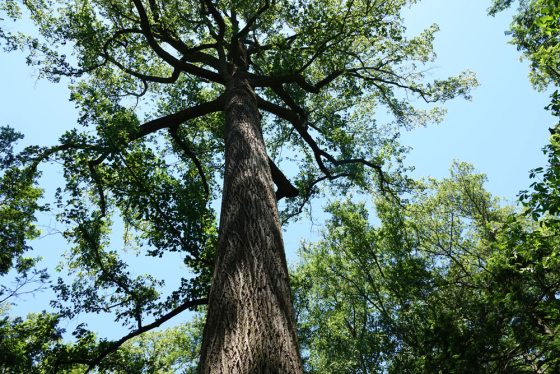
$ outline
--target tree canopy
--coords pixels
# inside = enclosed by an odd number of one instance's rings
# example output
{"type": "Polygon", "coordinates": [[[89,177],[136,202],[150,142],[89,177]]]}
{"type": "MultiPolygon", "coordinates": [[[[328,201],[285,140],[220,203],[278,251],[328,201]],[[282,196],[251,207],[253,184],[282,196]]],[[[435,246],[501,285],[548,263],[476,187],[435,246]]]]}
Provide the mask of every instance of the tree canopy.
{"type": "MultiPolygon", "coordinates": [[[[70,84],[72,100],[80,112],[76,128],[62,135],[60,143],[49,147],[16,148],[23,135],[8,127],[0,127],[0,276],[14,276],[13,286],[0,285],[0,369],[18,372],[195,372],[201,351],[205,308],[223,241],[235,241],[232,235],[220,233],[212,202],[226,194],[228,174],[228,134],[231,130],[231,102],[240,79],[253,99],[260,118],[252,124],[262,133],[266,169],[275,185],[283,221],[298,218],[311,198],[325,192],[340,195],[354,189],[373,195],[376,213],[349,199],[332,203],[327,209],[331,215],[321,240],[301,248],[302,261],[292,272],[292,285],[304,371],[312,373],[423,372],[556,372],[560,370],[559,242],[560,129],[552,125],[550,143],[544,148],[549,163],[530,172],[534,182],[519,195],[522,208],[505,207],[484,189],[485,177],[466,164],[455,163],[448,179],[411,181],[401,163],[405,149],[399,142],[399,131],[440,120],[444,109],[433,105],[461,95],[467,98],[476,81],[469,71],[445,80],[428,81],[424,67],[433,61],[435,25],[414,37],[407,37],[400,11],[416,1],[242,1],[78,0],[5,0],[0,5],[0,41],[6,51],[20,49],[29,54],[26,62],[46,79],[70,84]],[[44,210],[56,213],[68,244],[55,283],[54,313],[33,313],[25,319],[10,317],[6,305],[32,284],[33,288],[47,287],[48,273],[40,268],[33,240],[39,235],[35,214],[44,210]],[[127,252],[156,261],[169,261],[169,253],[177,253],[187,266],[178,290],[164,294],[164,280],[136,272],[127,252]],[[83,313],[106,314],[127,328],[129,333],[114,342],[99,337],[81,324],[69,339],[60,322],[83,313]],[[53,204],[44,204],[40,187],[41,163],[61,164],[65,184],[58,189],[53,204]],[[150,331],[188,309],[203,312],[190,323],[161,332],[150,331]],[[122,242],[111,232],[124,226],[122,242]]],[[[518,3],[511,29],[512,41],[530,62],[530,79],[538,89],[560,86],[559,33],[560,6],[555,0],[493,0],[491,15],[518,3]]],[[[560,116],[560,95],[555,90],[548,109],[560,116]]],[[[267,220],[278,220],[272,208],[267,220]]],[[[232,202],[226,197],[221,211],[232,202]]]]}
{"type": "MultiPolygon", "coordinates": [[[[407,204],[399,205],[376,196],[375,205],[379,225],[371,224],[365,206],[349,200],[332,204],[329,209],[332,216],[320,242],[302,247],[302,262],[295,271],[294,284],[306,370],[313,373],[339,372],[356,373],[379,372],[463,372],[552,373],[560,370],[558,358],[560,319],[559,310],[560,280],[558,276],[559,137],[557,124],[551,128],[550,143],[543,149],[549,164],[530,171],[531,185],[519,194],[520,208],[504,207],[483,188],[485,177],[466,164],[454,164],[450,177],[441,181],[431,179],[418,183],[407,204]]],[[[558,25],[560,7],[556,1],[520,1],[511,28],[512,41],[530,62],[531,79],[537,88],[558,87],[558,25]]],[[[510,6],[515,2],[496,0],[490,10],[491,15],[510,6]]],[[[548,108],[558,117],[558,94],[555,90],[548,108]]]]}
{"type": "Polygon", "coordinates": [[[454,164],[449,178],[440,181],[428,180],[420,183],[409,204],[403,207],[376,198],[376,213],[381,225],[370,224],[364,205],[348,201],[335,203],[328,208],[332,215],[321,241],[302,247],[302,262],[295,271],[294,285],[303,351],[308,353],[305,361],[308,372],[366,373],[370,372],[407,373],[442,372],[516,373],[553,372],[559,370],[558,333],[560,322],[558,294],[560,287],[558,252],[558,223],[546,225],[508,207],[503,207],[483,188],[484,176],[476,173],[469,164],[454,164]]]}
{"type": "MultiPolygon", "coordinates": [[[[52,339],[49,349],[55,371],[84,364],[91,370],[128,340],[154,328],[182,312],[206,304],[216,255],[228,258],[221,245],[232,241],[232,231],[224,228],[219,241],[215,213],[209,202],[222,195],[219,183],[244,179],[243,172],[227,173],[239,143],[231,143],[231,125],[248,113],[261,134],[266,164],[249,179],[270,175],[276,187],[276,199],[288,198],[281,219],[295,218],[324,182],[340,193],[352,188],[377,189],[393,198],[409,184],[401,165],[404,148],[397,142],[400,129],[439,121],[444,110],[429,105],[460,96],[469,97],[470,88],[477,83],[470,71],[444,80],[427,81],[423,67],[435,58],[432,46],[436,25],[412,38],[406,36],[400,11],[415,1],[265,1],[258,3],[243,1],[201,1],[8,0],[1,3],[0,39],[6,51],[20,49],[28,52],[27,63],[39,71],[41,78],[70,83],[71,98],[80,112],[77,127],[61,136],[60,144],[49,147],[31,147],[14,156],[9,147],[20,136],[8,128],[0,134],[8,152],[2,159],[2,220],[18,234],[2,236],[2,271],[28,261],[29,240],[37,233],[33,213],[40,209],[38,183],[40,162],[61,163],[66,184],[56,193],[56,203],[50,207],[65,226],[64,235],[70,245],[61,267],[66,275],[55,282],[57,318],[72,318],[80,313],[110,313],[131,332],[119,341],[97,341],[84,325],[73,333],[78,342],[69,346],[52,339]],[[172,251],[180,253],[187,268],[179,289],[165,296],[160,291],[163,280],[135,273],[120,252],[124,248],[157,259],[172,251]],[[28,35],[14,30],[9,20],[31,20],[35,28],[28,35]],[[229,111],[244,88],[250,101],[232,118],[229,111]],[[124,242],[116,244],[110,230],[120,222],[125,228],[124,242]],[[289,165],[298,169],[288,179],[281,170],[289,165]],[[423,103],[416,105],[410,100],[410,94],[423,103]],[[259,109],[258,120],[251,106],[259,109]]],[[[260,214],[250,219],[278,224],[274,206],[269,214],[260,214]]],[[[229,197],[222,202],[222,213],[233,206],[229,197]]],[[[247,155],[262,161],[261,150],[247,155]]],[[[251,182],[239,191],[251,190],[251,182]]],[[[213,274],[228,274],[221,268],[213,274]]],[[[277,261],[284,257],[282,247],[277,261]]]]}

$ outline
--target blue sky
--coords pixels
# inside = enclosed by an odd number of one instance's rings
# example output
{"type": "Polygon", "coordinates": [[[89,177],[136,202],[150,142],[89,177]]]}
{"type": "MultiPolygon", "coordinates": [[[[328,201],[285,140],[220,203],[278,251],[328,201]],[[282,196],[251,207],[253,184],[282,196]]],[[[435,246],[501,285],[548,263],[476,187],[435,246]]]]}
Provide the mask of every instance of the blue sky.
{"type": "MultiPolygon", "coordinates": [[[[425,0],[409,9],[405,14],[410,34],[414,34],[433,23],[439,24],[440,29],[434,46],[439,58],[429,68],[434,78],[457,74],[466,68],[475,71],[481,86],[473,91],[473,101],[456,100],[446,105],[448,113],[443,123],[414,130],[403,135],[403,143],[413,148],[407,158],[407,164],[415,166],[414,176],[446,177],[453,159],[473,163],[476,169],[488,175],[490,192],[513,202],[518,191],[529,186],[528,170],[546,162],[539,149],[547,143],[548,129],[553,123],[553,118],[543,109],[549,101],[547,94],[535,92],[528,82],[528,65],[519,61],[520,54],[508,41],[509,37],[504,34],[511,19],[511,12],[500,14],[494,18],[485,15],[491,1],[437,0],[425,0]]],[[[0,90],[0,125],[9,124],[26,135],[25,144],[53,145],[65,130],[73,127],[78,114],[68,100],[69,94],[64,84],[53,84],[36,78],[36,71],[24,64],[24,55],[17,53],[10,54],[0,53],[0,81],[4,89],[0,90]]],[[[318,225],[313,226],[306,221],[289,226],[285,233],[286,246],[290,259],[294,260],[294,252],[302,238],[315,239],[323,214],[318,214],[318,225]]],[[[49,235],[37,243],[51,264],[56,263],[65,244],[58,235],[49,235]]],[[[22,314],[47,308],[48,298],[47,294],[24,298],[14,312],[22,314]]],[[[53,195],[54,187],[60,182],[60,171],[51,167],[43,183],[48,197],[53,195]]],[[[83,318],[94,327],[107,328],[107,320],[83,318]]],[[[181,266],[179,261],[159,270],[163,272],[181,272],[181,266]]],[[[51,216],[42,216],[40,224],[52,228],[58,228],[51,216]]],[[[313,212],[319,212],[325,201],[316,201],[313,212]]]]}
{"type": "Polygon", "coordinates": [[[407,160],[416,167],[417,175],[445,176],[450,163],[454,159],[470,162],[480,171],[486,173],[489,179],[488,188],[492,193],[512,200],[519,190],[528,187],[528,170],[543,164],[544,160],[540,149],[547,142],[549,134],[548,129],[554,122],[552,116],[543,109],[549,102],[548,94],[536,92],[529,83],[527,63],[519,62],[520,54],[513,45],[508,44],[509,37],[504,34],[511,19],[511,12],[493,17],[485,15],[490,1],[425,0],[410,10],[408,17],[412,22],[410,30],[436,22],[441,28],[434,46],[439,56],[434,67],[438,74],[455,74],[462,69],[470,69],[477,74],[480,85],[473,93],[473,100],[469,102],[457,100],[446,105],[448,114],[444,123],[411,132],[404,137],[404,142],[414,148],[407,160]]]}

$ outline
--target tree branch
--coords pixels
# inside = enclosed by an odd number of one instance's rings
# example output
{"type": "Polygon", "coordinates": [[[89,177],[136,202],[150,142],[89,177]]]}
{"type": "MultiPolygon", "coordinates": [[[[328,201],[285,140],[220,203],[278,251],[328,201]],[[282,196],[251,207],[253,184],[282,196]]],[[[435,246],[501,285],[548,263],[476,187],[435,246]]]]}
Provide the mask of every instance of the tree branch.
{"type": "Polygon", "coordinates": [[[210,66],[219,72],[219,60],[215,57],[206,53],[202,52],[202,50],[219,47],[217,43],[205,43],[192,47],[187,46],[183,41],[170,35],[166,30],[157,30],[154,35],[170,45],[183,55],[185,59],[191,62],[199,62],[210,66]]]}
{"type": "Polygon", "coordinates": [[[379,177],[381,191],[385,193],[385,186],[389,184],[381,166],[363,158],[351,158],[338,160],[333,156],[319,147],[317,143],[309,133],[305,124],[307,115],[301,107],[299,107],[282,87],[274,87],[274,91],[289,105],[293,106],[292,110],[267,101],[257,96],[257,104],[260,108],[278,116],[279,117],[290,122],[303,139],[310,147],[314,155],[315,160],[320,170],[324,173],[326,178],[331,179],[332,174],[323,161],[323,157],[334,166],[341,166],[351,164],[361,164],[369,167],[375,170],[379,177]],[[303,114],[299,115],[298,112],[303,114]]]}
{"type": "Polygon", "coordinates": [[[212,113],[217,112],[222,110],[225,102],[225,97],[222,95],[214,100],[193,106],[172,114],[147,122],[140,126],[140,131],[132,136],[131,140],[136,140],[161,129],[173,126],[177,126],[186,121],[212,113]]]}
{"type": "Polygon", "coordinates": [[[276,76],[260,75],[249,73],[249,79],[251,84],[255,87],[276,87],[285,84],[296,84],[301,88],[307,92],[315,94],[319,93],[321,89],[348,71],[344,69],[340,69],[332,72],[321,80],[314,84],[308,82],[302,74],[298,73],[280,76],[276,76]]]}
{"type": "Polygon", "coordinates": [[[324,163],[321,157],[327,155],[327,153],[320,149],[316,142],[306,130],[304,125],[305,121],[298,116],[295,112],[291,110],[265,100],[258,96],[257,97],[257,103],[258,107],[271,113],[291,123],[302,138],[310,147],[312,149],[316,162],[323,173],[328,176],[330,172],[324,163]]]}
{"type": "Polygon", "coordinates": [[[197,156],[181,138],[178,133],[178,126],[174,126],[169,128],[169,133],[172,138],[175,142],[187,156],[192,160],[196,167],[199,175],[204,186],[206,198],[207,201],[210,195],[210,191],[206,176],[202,165],[200,161],[197,156]]]}
{"type": "Polygon", "coordinates": [[[225,24],[224,20],[219,12],[216,7],[212,4],[211,0],[200,0],[201,5],[206,8],[211,15],[218,26],[218,34],[215,35],[215,38],[218,43],[222,43],[224,39],[225,31],[225,24]]]}
{"type": "Polygon", "coordinates": [[[335,180],[344,177],[348,177],[352,176],[348,173],[340,173],[342,174],[331,175],[330,177],[324,176],[318,178],[314,180],[311,184],[307,186],[302,197],[302,199],[296,210],[284,217],[282,217],[282,225],[288,221],[292,218],[299,215],[303,211],[303,207],[308,203],[314,191],[316,185],[325,180],[335,180]]]}
{"type": "Polygon", "coordinates": [[[247,36],[247,35],[259,17],[270,8],[271,4],[271,0],[265,0],[264,4],[260,7],[257,11],[246,23],[242,30],[241,29],[236,37],[242,40],[247,36]]]}
{"type": "Polygon", "coordinates": [[[268,161],[271,172],[272,178],[277,187],[276,196],[276,200],[278,201],[285,197],[290,198],[295,197],[299,195],[299,191],[287,178],[274,162],[268,157],[268,161]]]}
{"type": "Polygon", "coordinates": [[[85,373],[88,373],[95,369],[107,356],[117,351],[124,343],[133,338],[160,326],[164,323],[186,310],[202,305],[206,305],[208,301],[206,297],[201,299],[189,300],[184,303],[180,306],[159,318],[155,321],[136,330],[128,334],[117,341],[111,342],[108,347],[102,350],[95,358],[90,360],[86,359],[73,359],[62,362],[58,362],[58,364],[84,364],[89,366],[85,373]]]}
{"type": "Polygon", "coordinates": [[[101,211],[102,217],[106,217],[106,201],[103,186],[100,179],[99,175],[96,170],[97,165],[93,163],[93,159],[88,162],[88,167],[92,178],[96,186],[99,198],[99,206],[101,211]]]}
{"type": "Polygon", "coordinates": [[[132,0],[140,17],[140,24],[142,32],[150,46],[157,55],[172,66],[181,69],[185,72],[196,76],[205,79],[218,83],[223,83],[224,81],[221,75],[217,73],[180,60],[176,58],[168,52],[163,49],[156,40],[151,28],[146,11],[140,0],[132,0]]]}

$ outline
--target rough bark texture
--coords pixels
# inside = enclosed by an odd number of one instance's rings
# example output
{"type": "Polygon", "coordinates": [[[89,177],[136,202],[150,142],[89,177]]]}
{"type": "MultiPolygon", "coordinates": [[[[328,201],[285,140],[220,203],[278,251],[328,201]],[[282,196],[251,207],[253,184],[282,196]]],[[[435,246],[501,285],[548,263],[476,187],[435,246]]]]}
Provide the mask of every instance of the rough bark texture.
{"type": "Polygon", "coordinates": [[[296,339],[295,321],[291,300],[287,268],[271,174],[260,126],[260,119],[253,90],[244,78],[242,73],[237,73],[229,87],[226,102],[225,157],[226,161],[217,258],[209,300],[209,308],[204,334],[199,374],[302,373],[302,366],[296,339]]]}

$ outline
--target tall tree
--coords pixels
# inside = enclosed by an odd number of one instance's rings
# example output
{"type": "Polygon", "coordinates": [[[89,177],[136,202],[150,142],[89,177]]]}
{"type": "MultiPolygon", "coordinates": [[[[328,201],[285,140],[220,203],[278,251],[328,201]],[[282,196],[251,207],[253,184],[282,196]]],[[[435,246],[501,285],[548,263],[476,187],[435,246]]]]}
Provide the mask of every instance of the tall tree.
{"type": "MultiPolygon", "coordinates": [[[[438,27],[434,26],[415,37],[407,39],[400,13],[401,8],[415,1],[399,0],[382,1],[266,0],[257,3],[241,0],[169,0],[26,0],[22,11],[18,1],[8,0],[1,4],[7,18],[31,17],[38,29],[38,38],[0,30],[6,49],[29,49],[28,63],[36,67],[42,76],[52,80],[68,77],[71,83],[72,99],[81,111],[79,122],[86,130],[67,132],[56,147],[28,150],[20,159],[32,182],[38,162],[56,158],[63,163],[66,187],[58,193],[59,218],[70,225],[65,235],[75,245],[66,257],[74,283],[57,282],[62,316],[72,316],[77,313],[111,311],[133,330],[118,342],[107,342],[81,350],[79,358],[58,346],[58,365],[85,364],[92,368],[127,339],[159,325],[184,310],[209,303],[199,373],[297,373],[301,371],[277,201],[285,197],[291,199],[282,215],[285,219],[298,215],[323,181],[342,191],[352,186],[366,189],[374,186],[385,192],[398,191],[407,182],[399,169],[403,150],[397,141],[399,129],[438,120],[443,112],[438,108],[414,108],[406,94],[432,104],[468,94],[475,81],[471,73],[426,83],[421,66],[433,60],[432,40],[438,27]],[[149,276],[133,276],[115,250],[109,250],[109,231],[115,218],[125,222],[127,244],[136,242],[148,255],[158,257],[169,251],[181,251],[194,275],[184,279],[180,290],[161,302],[157,288],[161,281],[149,276]],[[298,165],[299,171],[291,183],[278,166],[284,147],[290,151],[285,158],[298,165]],[[217,240],[210,200],[219,193],[222,199],[217,240]],[[150,325],[143,322],[150,313],[157,318],[150,325]],[[377,116],[382,107],[392,116],[377,116]],[[224,188],[216,187],[221,176],[224,188]]],[[[91,335],[81,330],[76,335],[86,341],[91,335]]]]}

